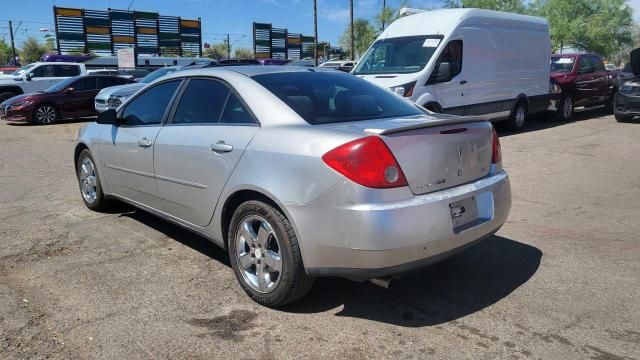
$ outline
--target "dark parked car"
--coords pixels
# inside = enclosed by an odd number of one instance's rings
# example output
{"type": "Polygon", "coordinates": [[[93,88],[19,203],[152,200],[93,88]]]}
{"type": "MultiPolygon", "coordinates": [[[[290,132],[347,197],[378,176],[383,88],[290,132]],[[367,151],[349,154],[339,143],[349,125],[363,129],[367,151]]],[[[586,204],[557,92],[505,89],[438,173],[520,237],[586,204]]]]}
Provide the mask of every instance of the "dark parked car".
{"type": "Polygon", "coordinates": [[[43,92],[26,94],[13,97],[0,104],[0,119],[14,122],[18,121],[31,122],[38,124],[48,124],[60,119],[91,116],[97,114],[94,107],[94,99],[100,90],[107,87],[132,83],[134,81],[117,76],[88,75],[69,78],[54,85],[43,92]]]}
{"type": "Polygon", "coordinates": [[[578,107],[589,107],[601,105],[605,105],[608,111],[613,112],[613,98],[617,89],[615,80],[618,71],[607,71],[600,55],[594,54],[553,54],[551,58],[551,78],[553,86],[559,87],[559,91],[552,91],[551,98],[551,110],[556,111],[556,116],[559,120],[568,121],[573,115],[574,109],[578,107]]]}
{"type": "Polygon", "coordinates": [[[632,74],[633,77],[628,77],[626,82],[621,85],[619,91],[615,96],[615,117],[617,121],[622,122],[631,120],[635,117],[640,115],[640,48],[630,52],[630,61],[625,68],[625,72],[632,74]]]}

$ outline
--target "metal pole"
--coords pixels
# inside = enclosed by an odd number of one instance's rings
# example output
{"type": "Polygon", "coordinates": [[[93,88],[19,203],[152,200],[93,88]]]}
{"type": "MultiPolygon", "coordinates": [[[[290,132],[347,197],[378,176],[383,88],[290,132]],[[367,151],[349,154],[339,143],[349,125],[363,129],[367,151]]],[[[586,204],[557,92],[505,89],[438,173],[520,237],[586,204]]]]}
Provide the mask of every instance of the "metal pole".
{"type": "Polygon", "coordinates": [[[231,49],[230,38],[230,34],[227,34],[227,59],[230,59],[231,57],[231,49]]]}
{"type": "Polygon", "coordinates": [[[11,44],[12,54],[12,65],[17,65],[16,60],[16,55],[14,41],[14,36],[12,24],[12,21],[9,21],[9,28],[11,44]]]}
{"type": "Polygon", "coordinates": [[[315,64],[316,68],[318,66],[317,45],[318,38],[317,21],[317,0],[314,0],[314,52],[313,50],[315,64]]]}
{"type": "Polygon", "coordinates": [[[350,0],[350,40],[351,56],[352,60],[356,60],[355,59],[354,34],[353,5],[353,0],[350,0]]]}
{"type": "Polygon", "coordinates": [[[382,31],[384,31],[385,27],[385,17],[386,11],[385,13],[386,7],[386,0],[383,0],[382,17],[382,31]]]}

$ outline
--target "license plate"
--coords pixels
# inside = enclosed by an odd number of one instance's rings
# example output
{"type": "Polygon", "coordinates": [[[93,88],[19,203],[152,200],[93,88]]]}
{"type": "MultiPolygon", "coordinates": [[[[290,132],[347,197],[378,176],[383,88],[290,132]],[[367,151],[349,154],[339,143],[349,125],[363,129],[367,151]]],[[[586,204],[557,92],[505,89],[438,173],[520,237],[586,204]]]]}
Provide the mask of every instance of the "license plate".
{"type": "Polygon", "coordinates": [[[454,229],[468,224],[477,220],[478,218],[478,213],[475,196],[452,203],[449,205],[452,222],[454,229]]]}

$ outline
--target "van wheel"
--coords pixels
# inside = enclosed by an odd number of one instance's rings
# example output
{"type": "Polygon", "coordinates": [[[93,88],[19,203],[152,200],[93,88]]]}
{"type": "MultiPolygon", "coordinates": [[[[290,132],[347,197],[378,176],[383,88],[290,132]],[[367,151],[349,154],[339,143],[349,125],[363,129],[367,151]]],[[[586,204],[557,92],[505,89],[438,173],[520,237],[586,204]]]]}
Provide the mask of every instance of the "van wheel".
{"type": "Polygon", "coordinates": [[[527,112],[525,101],[519,100],[508,119],[506,124],[509,129],[515,131],[521,130],[525,126],[526,122],[527,112]]]}
{"type": "Polygon", "coordinates": [[[566,95],[561,98],[560,105],[555,116],[558,121],[568,122],[572,119],[574,112],[574,103],[572,95],[566,95]]]}
{"type": "Polygon", "coordinates": [[[262,305],[269,307],[279,307],[299,299],[311,289],[314,279],[307,275],[304,268],[297,238],[290,222],[278,209],[264,202],[252,200],[243,203],[234,211],[229,228],[228,239],[228,250],[231,264],[237,279],[243,289],[251,299],[262,305]]]}

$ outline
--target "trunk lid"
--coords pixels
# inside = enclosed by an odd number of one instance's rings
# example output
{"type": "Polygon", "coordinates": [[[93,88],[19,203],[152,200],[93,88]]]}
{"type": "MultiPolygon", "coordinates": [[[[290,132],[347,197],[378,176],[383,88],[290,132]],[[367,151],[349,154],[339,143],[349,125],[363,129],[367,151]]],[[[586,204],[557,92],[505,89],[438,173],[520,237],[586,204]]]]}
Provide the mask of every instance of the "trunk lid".
{"type": "Polygon", "coordinates": [[[488,175],[491,167],[493,143],[492,145],[492,123],[480,118],[437,115],[439,117],[423,116],[413,118],[393,119],[336,124],[333,127],[370,134],[380,135],[395,157],[402,170],[413,193],[419,195],[441,190],[470,182],[488,175]]]}

